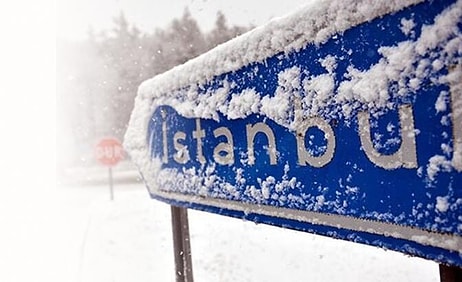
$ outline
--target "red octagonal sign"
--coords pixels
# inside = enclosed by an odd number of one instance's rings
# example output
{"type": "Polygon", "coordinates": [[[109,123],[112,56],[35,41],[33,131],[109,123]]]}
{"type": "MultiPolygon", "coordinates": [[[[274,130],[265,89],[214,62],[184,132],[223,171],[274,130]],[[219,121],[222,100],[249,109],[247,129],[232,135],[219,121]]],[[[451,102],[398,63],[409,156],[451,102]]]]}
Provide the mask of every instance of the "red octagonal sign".
{"type": "Polygon", "coordinates": [[[98,161],[102,164],[106,166],[115,166],[119,161],[123,159],[123,148],[119,140],[115,138],[105,138],[100,140],[96,146],[96,157],[98,161]]]}

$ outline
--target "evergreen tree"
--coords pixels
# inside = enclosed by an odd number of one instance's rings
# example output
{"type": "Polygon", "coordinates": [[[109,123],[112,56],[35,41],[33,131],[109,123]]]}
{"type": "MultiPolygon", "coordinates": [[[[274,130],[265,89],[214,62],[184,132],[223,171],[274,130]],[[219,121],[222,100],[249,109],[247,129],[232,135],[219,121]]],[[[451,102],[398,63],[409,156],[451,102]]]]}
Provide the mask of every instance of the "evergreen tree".
{"type": "Polygon", "coordinates": [[[227,20],[224,14],[220,11],[218,11],[216,18],[214,29],[208,34],[207,38],[208,48],[212,48],[229,40],[235,37],[240,35],[248,30],[248,28],[237,26],[231,27],[233,28],[228,27],[227,20]]]}
{"type": "Polygon", "coordinates": [[[147,79],[185,62],[230,39],[244,32],[245,28],[228,26],[224,14],[218,12],[214,30],[207,34],[203,33],[189,11],[185,9],[181,18],[172,20],[171,24],[165,29],[158,29],[151,33],[143,33],[134,26],[130,24],[122,12],[114,20],[112,29],[96,33],[90,28],[86,42],[58,44],[57,61],[57,81],[58,107],[62,109],[59,115],[64,117],[61,121],[61,127],[66,128],[70,136],[67,143],[76,149],[77,153],[74,157],[68,156],[77,160],[93,160],[93,147],[96,141],[103,136],[110,135],[123,138],[133,106],[138,86],[147,79]]]}
{"type": "Polygon", "coordinates": [[[188,9],[185,9],[182,18],[173,20],[173,21],[167,32],[163,33],[163,37],[161,41],[163,45],[164,55],[169,58],[168,62],[170,67],[184,63],[188,60],[202,54],[206,49],[206,45],[204,37],[195,19],[193,19],[188,9]]]}
{"type": "Polygon", "coordinates": [[[114,28],[109,36],[104,36],[99,46],[99,51],[103,58],[105,63],[104,67],[108,70],[108,76],[105,81],[104,89],[100,95],[104,96],[106,104],[109,109],[106,116],[107,120],[107,125],[103,130],[102,134],[107,135],[113,135],[122,138],[125,131],[130,114],[133,107],[134,99],[139,84],[150,75],[145,71],[146,65],[144,57],[141,35],[140,31],[135,27],[129,25],[122,11],[119,16],[114,19],[114,28]]]}

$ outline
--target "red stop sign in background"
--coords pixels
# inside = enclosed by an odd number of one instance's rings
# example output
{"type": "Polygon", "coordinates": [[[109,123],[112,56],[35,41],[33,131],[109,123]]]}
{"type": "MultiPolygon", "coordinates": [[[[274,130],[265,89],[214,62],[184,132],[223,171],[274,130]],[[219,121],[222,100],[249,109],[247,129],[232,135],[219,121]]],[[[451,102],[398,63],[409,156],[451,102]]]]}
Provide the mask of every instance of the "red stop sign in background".
{"type": "Polygon", "coordinates": [[[116,165],[119,161],[123,159],[124,153],[123,148],[119,140],[115,138],[105,138],[100,140],[96,146],[96,159],[102,164],[106,166],[112,166],[116,165]]]}

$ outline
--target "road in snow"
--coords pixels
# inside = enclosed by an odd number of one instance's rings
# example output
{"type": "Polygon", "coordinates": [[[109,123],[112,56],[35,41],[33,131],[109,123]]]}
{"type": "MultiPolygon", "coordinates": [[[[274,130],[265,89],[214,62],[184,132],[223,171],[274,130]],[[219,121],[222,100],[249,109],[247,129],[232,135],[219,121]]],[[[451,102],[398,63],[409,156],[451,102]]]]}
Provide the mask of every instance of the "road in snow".
{"type": "MultiPolygon", "coordinates": [[[[67,281],[71,282],[92,281],[174,281],[174,276],[169,205],[150,199],[142,183],[115,183],[115,200],[110,202],[108,186],[104,184],[79,186],[66,185],[53,189],[45,196],[30,197],[23,193],[20,201],[11,202],[5,197],[0,200],[2,211],[0,219],[5,227],[0,236],[0,281],[67,281]]],[[[196,211],[189,211],[195,281],[197,281],[380,281],[439,281],[437,264],[432,262],[406,256],[399,253],[289,230],[196,211]]]]}

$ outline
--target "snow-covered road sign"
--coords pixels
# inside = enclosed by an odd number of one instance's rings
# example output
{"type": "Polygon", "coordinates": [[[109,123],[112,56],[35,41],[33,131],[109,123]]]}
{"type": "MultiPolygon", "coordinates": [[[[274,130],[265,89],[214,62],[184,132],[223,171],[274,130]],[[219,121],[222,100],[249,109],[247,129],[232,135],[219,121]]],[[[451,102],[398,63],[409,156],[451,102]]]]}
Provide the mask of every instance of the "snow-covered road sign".
{"type": "Polygon", "coordinates": [[[125,140],[125,146],[143,176],[152,197],[173,204],[391,249],[462,267],[462,1],[318,1],[285,18],[279,19],[222,45],[199,57],[143,83],[140,87],[125,140]]]}

